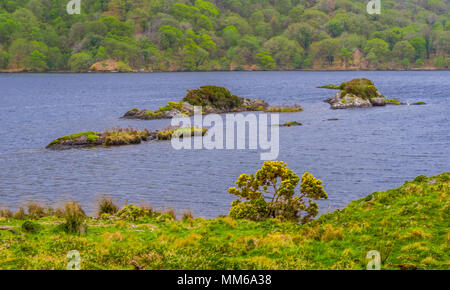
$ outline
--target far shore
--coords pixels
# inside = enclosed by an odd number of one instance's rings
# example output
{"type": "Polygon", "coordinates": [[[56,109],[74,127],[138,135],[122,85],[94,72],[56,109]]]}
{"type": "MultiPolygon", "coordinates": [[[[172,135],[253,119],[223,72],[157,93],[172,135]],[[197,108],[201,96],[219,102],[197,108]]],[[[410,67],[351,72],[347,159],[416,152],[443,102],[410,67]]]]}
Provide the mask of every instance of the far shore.
{"type": "Polygon", "coordinates": [[[205,70],[189,71],[185,70],[165,71],[133,71],[129,72],[111,71],[85,71],[81,72],[67,71],[52,71],[38,72],[18,70],[17,71],[7,70],[0,70],[0,74],[88,74],[109,74],[118,73],[125,74],[148,73],[167,73],[206,72],[373,72],[377,71],[382,72],[388,72],[425,71],[450,71],[450,69],[430,68],[413,68],[405,70],[406,69],[388,69],[390,70],[382,69],[338,69],[334,68],[332,69],[310,69],[288,70],[224,70],[205,70]]]}

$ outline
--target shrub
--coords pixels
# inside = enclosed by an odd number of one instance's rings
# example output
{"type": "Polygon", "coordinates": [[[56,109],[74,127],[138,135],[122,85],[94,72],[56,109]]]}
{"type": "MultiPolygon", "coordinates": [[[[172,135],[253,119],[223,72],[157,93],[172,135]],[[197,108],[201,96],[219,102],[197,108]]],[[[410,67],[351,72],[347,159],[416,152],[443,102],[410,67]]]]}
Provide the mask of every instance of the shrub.
{"type": "Polygon", "coordinates": [[[86,227],[85,223],[86,215],[79,204],[73,201],[65,204],[64,207],[64,215],[65,223],[61,225],[63,230],[68,233],[86,233],[86,227]]]}
{"type": "Polygon", "coordinates": [[[347,94],[352,94],[360,97],[366,99],[368,99],[376,97],[380,97],[378,91],[374,85],[373,82],[367,79],[363,78],[359,79],[354,79],[348,82],[345,82],[340,85],[341,91],[341,97],[345,96],[347,94]]]}
{"type": "Polygon", "coordinates": [[[25,210],[21,207],[20,207],[17,212],[14,213],[13,218],[15,219],[22,220],[26,219],[26,215],[25,210]]]}
{"type": "Polygon", "coordinates": [[[132,72],[133,70],[131,68],[128,64],[121,61],[120,61],[116,63],[117,69],[120,72],[132,72]]]}
{"type": "Polygon", "coordinates": [[[188,220],[193,219],[193,215],[191,211],[189,210],[187,211],[186,211],[182,213],[182,217],[181,220],[184,221],[188,220]]]}
{"type": "Polygon", "coordinates": [[[167,210],[166,211],[164,214],[171,216],[173,220],[177,220],[177,217],[174,209],[172,208],[171,208],[167,210]]]}
{"type": "Polygon", "coordinates": [[[446,67],[447,63],[446,59],[444,58],[446,57],[440,56],[436,58],[434,63],[436,67],[437,67],[442,69],[446,67]]]}
{"type": "Polygon", "coordinates": [[[7,218],[12,218],[13,216],[13,214],[10,209],[1,209],[0,212],[0,217],[7,218]]]}
{"type": "Polygon", "coordinates": [[[295,196],[295,190],[300,180],[299,176],[287,167],[284,162],[276,161],[265,161],[261,169],[257,171],[255,175],[251,174],[242,174],[236,182],[237,187],[230,187],[228,191],[240,198],[232,203],[229,215],[234,218],[238,219],[243,218],[253,220],[265,219],[270,217],[275,218],[279,218],[283,220],[307,222],[318,214],[318,204],[312,201],[328,197],[322,185],[322,181],[316,179],[310,174],[306,172],[302,177],[300,191],[300,195],[295,196]],[[240,201],[242,197],[246,201],[240,201]]]}
{"type": "Polygon", "coordinates": [[[141,217],[145,216],[145,211],[141,208],[132,204],[127,204],[129,205],[125,205],[117,214],[117,216],[123,219],[134,220],[136,220],[141,217]]]}
{"type": "Polygon", "coordinates": [[[158,216],[157,215],[156,221],[161,222],[165,222],[175,220],[173,216],[173,215],[170,214],[166,212],[167,213],[162,214],[158,216]]]}
{"type": "Polygon", "coordinates": [[[417,59],[415,63],[416,65],[416,66],[420,67],[424,65],[425,64],[424,59],[420,58],[418,59],[417,59]]]}
{"type": "Polygon", "coordinates": [[[119,209],[117,205],[113,202],[111,198],[108,198],[104,196],[102,196],[98,204],[98,216],[102,216],[103,214],[112,215],[116,214],[117,213],[119,209]]]}
{"type": "Polygon", "coordinates": [[[8,68],[11,57],[11,56],[12,55],[5,51],[0,51],[0,69],[6,69],[8,68]]]}
{"type": "Polygon", "coordinates": [[[39,232],[40,228],[40,225],[31,221],[26,221],[22,224],[21,229],[22,227],[22,231],[30,233],[35,233],[39,232]]]}
{"type": "Polygon", "coordinates": [[[421,176],[417,176],[413,181],[415,182],[422,183],[427,181],[428,179],[428,177],[424,175],[419,175],[421,176]]]}
{"type": "Polygon", "coordinates": [[[223,109],[231,109],[242,106],[243,99],[237,96],[231,94],[229,90],[223,87],[215,86],[203,86],[197,89],[188,90],[187,95],[182,100],[194,106],[210,106],[214,108],[223,109]]]}
{"type": "Polygon", "coordinates": [[[69,66],[72,72],[73,71],[78,72],[87,71],[90,67],[93,61],[89,54],[83,53],[75,53],[70,57],[69,62],[69,66]]]}
{"type": "Polygon", "coordinates": [[[207,133],[207,129],[206,128],[186,127],[181,128],[170,126],[169,126],[165,128],[165,129],[157,131],[157,139],[160,140],[171,140],[173,136],[174,137],[179,138],[188,137],[203,136],[207,133]]]}
{"type": "Polygon", "coordinates": [[[239,200],[232,201],[232,206],[229,213],[229,216],[235,219],[239,219],[260,220],[266,218],[268,213],[267,208],[267,204],[265,200],[261,196],[261,198],[254,200],[243,202],[239,200]]]}
{"type": "Polygon", "coordinates": [[[142,141],[146,141],[149,136],[149,131],[145,129],[141,131],[131,128],[121,128],[119,127],[112,130],[106,130],[103,134],[105,137],[104,145],[109,146],[125,145],[134,144],[138,144],[142,141]]]}
{"type": "Polygon", "coordinates": [[[42,206],[35,202],[32,202],[27,205],[28,215],[28,217],[31,219],[39,219],[45,216],[46,215],[45,212],[44,208],[42,206]]]}

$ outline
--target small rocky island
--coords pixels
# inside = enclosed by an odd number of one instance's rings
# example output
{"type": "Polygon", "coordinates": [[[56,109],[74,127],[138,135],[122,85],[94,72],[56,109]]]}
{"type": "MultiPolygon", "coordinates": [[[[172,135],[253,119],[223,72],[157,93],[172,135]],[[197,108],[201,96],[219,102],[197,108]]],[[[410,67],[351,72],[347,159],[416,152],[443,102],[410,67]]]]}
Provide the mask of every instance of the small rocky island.
{"type": "Polygon", "coordinates": [[[303,110],[299,105],[270,107],[266,102],[260,99],[252,99],[239,97],[231,94],[227,88],[216,86],[203,86],[198,89],[187,90],[187,95],[179,102],[168,102],[167,106],[161,107],[155,111],[144,109],[140,110],[135,108],[126,112],[123,118],[130,119],[141,119],[146,120],[171,118],[177,115],[182,114],[189,116],[194,115],[194,106],[201,106],[203,110],[202,114],[219,114],[250,111],[263,111],[272,113],[277,112],[281,113],[288,112],[299,112],[303,110]]]}
{"type": "Polygon", "coordinates": [[[369,107],[391,105],[400,105],[405,104],[397,100],[385,98],[378,90],[370,80],[363,78],[359,79],[354,79],[348,82],[345,82],[338,86],[336,85],[328,85],[319,87],[319,88],[336,89],[341,90],[334,97],[328,98],[325,102],[329,103],[332,109],[339,109],[354,108],[369,107]]]}
{"type": "Polygon", "coordinates": [[[303,124],[299,122],[295,121],[290,121],[292,122],[288,122],[278,125],[281,127],[287,127],[298,126],[302,126],[303,124]]]}
{"type": "Polygon", "coordinates": [[[182,138],[187,135],[192,136],[204,136],[207,132],[206,128],[187,127],[183,128],[170,126],[162,130],[152,131],[145,129],[141,131],[131,128],[117,128],[100,132],[90,131],[64,136],[56,139],[47,145],[46,148],[58,150],[65,149],[90,147],[101,146],[107,147],[112,146],[119,146],[124,145],[139,144],[144,141],[148,141],[155,140],[155,141],[170,140],[175,136],[182,138]]]}

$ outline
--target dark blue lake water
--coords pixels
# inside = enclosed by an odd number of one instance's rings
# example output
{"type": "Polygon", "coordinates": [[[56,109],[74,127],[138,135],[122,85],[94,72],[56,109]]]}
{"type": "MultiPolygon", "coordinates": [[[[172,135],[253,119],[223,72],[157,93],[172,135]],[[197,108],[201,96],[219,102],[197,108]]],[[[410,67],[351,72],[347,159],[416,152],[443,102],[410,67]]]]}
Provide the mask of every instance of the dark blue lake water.
{"type": "Polygon", "coordinates": [[[0,205],[16,208],[32,200],[53,206],[72,199],[81,203],[88,213],[95,214],[93,202],[102,194],[108,194],[121,204],[126,202],[151,204],[155,207],[172,207],[180,211],[190,208],[196,216],[211,217],[227,213],[233,197],[227,191],[241,173],[254,173],[261,165],[259,152],[254,150],[174,150],[169,142],[151,142],[133,146],[55,151],[43,149],[49,142],[60,136],[88,130],[102,130],[118,126],[157,129],[167,126],[171,120],[136,121],[119,119],[127,110],[134,107],[153,109],[182,98],[187,90],[209,84],[225,86],[234,94],[244,97],[261,98],[272,104],[302,104],[305,112],[280,115],[281,122],[300,121],[305,126],[280,128],[280,154],[278,159],[286,162],[291,169],[300,174],[307,171],[323,180],[330,199],[319,204],[322,212],[343,207],[349,202],[373,192],[400,186],[405,181],[421,174],[434,175],[450,170],[450,71],[437,72],[237,72],[114,74],[0,74],[0,205]],[[399,99],[404,102],[426,101],[426,106],[394,106],[332,111],[323,99],[333,95],[335,91],[315,88],[320,85],[346,81],[356,77],[366,77],[372,80],[385,96],[399,99]],[[327,121],[337,117],[339,121],[327,121]]]}

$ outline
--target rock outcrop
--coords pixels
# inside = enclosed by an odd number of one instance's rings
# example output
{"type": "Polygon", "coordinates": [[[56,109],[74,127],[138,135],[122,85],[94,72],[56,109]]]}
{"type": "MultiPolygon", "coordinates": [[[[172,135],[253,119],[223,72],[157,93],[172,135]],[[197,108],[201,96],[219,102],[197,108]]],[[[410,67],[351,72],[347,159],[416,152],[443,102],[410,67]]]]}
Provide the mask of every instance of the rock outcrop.
{"type": "Polygon", "coordinates": [[[298,126],[302,126],[303,124],[299,122],[295,121],[291,121],[291,122],[284,123],[279,125],[281,127],[287,127],[298,126]]]}
{"type": "Polygon", "coordinates": [[[162,140],[171,140],[173,136],[181,138],[185,136],[203,136],[207,133],[207,129],[203,128],[190,127],[182,128],[170,126],[162,130],[152,131],[145,129],[140,131],[130,128],[118,128],[111,130],[107,130],[101,133],[100,132],[90,131],[64,136],[56,139],[47,145],[46,148],[58,150],[76,148],[103,146],[119,146],[124,145],[139,144],[145,141],[149,141],[153,140],[157,141],[162,140]]]}
{"type": "Polygon", "coordinates": [[[383,96],[374,85],[372,81],[364,78],[360,79],[354,79],[348,82],[345,82],[338,86],[331,85],[323,86],[324,88],[337,89],[341,91],[334,96],[324,101],[330,104],[332,109],[360,108],[365,107],[384,106],[388,104],[398,105],[403,104],[399,101],[394,99],[388,99],[383,96]]]}
{"type": "Polygon", "coordinates": [[[182,114],[191,117],[194,113],[194,106],[201,106],[204,114],[219,114],[252,111],[279,112],[298,112],[303,110],[299,105],[287,106],[279,106],[271,108],[265,101],[258,99],[243,98],[231,94],[229,90],[223,87],[213,86],[203,86],[198,89],[188,90],[187,95],[179,102],[168,102],[167,106],[161,107],[155,111],[145,109],[141,110],[135,108],[126,112],[123,118],[132,119],[141,119],[145,120],[158,119],[167,119],[182,114]]]}

